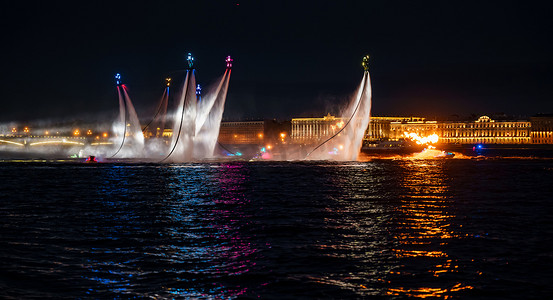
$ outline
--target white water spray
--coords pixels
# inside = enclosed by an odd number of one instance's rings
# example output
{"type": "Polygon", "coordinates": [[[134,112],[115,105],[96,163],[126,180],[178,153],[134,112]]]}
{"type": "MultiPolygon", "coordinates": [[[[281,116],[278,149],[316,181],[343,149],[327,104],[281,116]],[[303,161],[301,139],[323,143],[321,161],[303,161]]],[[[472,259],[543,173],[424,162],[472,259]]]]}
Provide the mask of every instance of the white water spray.
{"type": "Polygon", "coordinates": [[[367,68],[360,85],[351,101],[341,114],[343,122],[338,132],[317,146],[307,155],[306,159],[315,160],[329,160],[352,161],[357,160],[362,145],[362,141],[370,120],[371,102],[372,92],[370,79],[370,75],[367,68]]]}
{"type": "Polygon", "coordinates": [[[138,117],[126,89],[125,85],[117,86],[120,108],[120,112],[118,120],[113,124],[112,129],[116,136],[114,137],[113,142],[116,147],[114,151],[113,157],[120,158],[134,158],[143,156],[144,142],[144,138],[138,117]]]}
{"type": "Polygon", "coordinates": [[[172,140],[169,154],[164,161],[177,162],[184,162],[203,159],[212,157],[217,140],[225,102],[231,72],[229,67],[217,85],[213,88],[198,103],[195,91],[196,82],[194,70],[188,70],[186,76],[178,107],[173,117],[174,123],[172,140]]]}

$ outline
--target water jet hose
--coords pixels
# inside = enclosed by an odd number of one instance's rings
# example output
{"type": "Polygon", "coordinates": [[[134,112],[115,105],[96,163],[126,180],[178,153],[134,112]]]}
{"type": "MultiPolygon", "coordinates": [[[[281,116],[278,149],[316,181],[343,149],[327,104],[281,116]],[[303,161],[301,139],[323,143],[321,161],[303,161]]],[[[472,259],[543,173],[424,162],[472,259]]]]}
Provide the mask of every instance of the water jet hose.
{"type": "MultiPolygon", "coordinates": [[[[349,124],[355,115],[360,105],[368,78],[366,77],[365,77],[361,91],[361,95],[360,96],[357,104],[351,116],[347,122],[339,131],[316,147],[305,156],[305,158],[309,157],[309,155],[315,151],[323,145],[341,133],[349,124]]],[[[366,74],[369,72],[365,72],[366,74]]]]}
{"type": "MultiPolygon", "coordinates": [[[[142,129],[142,131],[143,133],[156,118],[161,111],[163,106],[163,104],[165,97],[167,91],[168,91],[168,87],[164,92],[162,96],[162,100],[160,101],[159,106],[154,116],[150,122],[142,129]]],[[[168,93],[167,94],[167,99],[168,97],[168,93]]]]}
{"type": "Polygon", "coordinates": [[[169,154],[159,162],[159,163],[163,162],[169,158],[171,156],[175,149],[178,144],[179,139],[182,128],[182,123],[183,123],[186,100],[186,97],[188,92],[189,84],[189,74],[187,71],[186,81],[185,86],[186,84],[186,90],[182,92],[184,92],[184,98],[182,110],[181,117],[178,134],[176,138],[175,143],[169,154]]]}
{"type": "Polygon", "coordinates": [[[236,153],[231,151],[222,144],[218,141],[220,140],[217,140],[217,144],[226,151],[235,156],[236,156],[236,153]]]}
{"type": "MultiPolygon", "coordinates": [[[[127,115],[126,99],[123,99],[124,109],[124,124],[123,122],[124,127],[123,138],[121,144],[119,148],[110,158],[112,158],[116,156],[120,151],[122,148],[124,144],[126,135],[127,115]]],[[[119,87],[117,87],[117,90],[120,97],[121,97],[121,94],[119,90],[119,87]]]]}

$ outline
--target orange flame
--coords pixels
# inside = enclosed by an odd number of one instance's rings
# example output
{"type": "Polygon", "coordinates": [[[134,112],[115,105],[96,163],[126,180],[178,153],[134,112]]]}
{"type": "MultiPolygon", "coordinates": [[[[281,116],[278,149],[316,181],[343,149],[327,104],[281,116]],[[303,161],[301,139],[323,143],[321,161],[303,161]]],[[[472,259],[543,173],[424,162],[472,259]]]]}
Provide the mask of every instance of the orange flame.
{"type": "Polygon", "coordinates": [[[404,137],[408,138],[413,141],[420,145],[434,144],[438,142],[439,138],[438,134],[433,134],[426,137],[422,137],[416,133],[412,132],[411,133],[405,132],[404,133],[404,137]]]}

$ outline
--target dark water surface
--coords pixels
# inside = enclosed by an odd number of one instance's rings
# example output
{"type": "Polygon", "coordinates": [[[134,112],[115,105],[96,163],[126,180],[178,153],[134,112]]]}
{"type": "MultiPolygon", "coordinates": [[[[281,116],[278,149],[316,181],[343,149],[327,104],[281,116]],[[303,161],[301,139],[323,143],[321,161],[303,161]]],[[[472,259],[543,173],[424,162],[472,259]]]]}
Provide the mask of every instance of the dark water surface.
{"type": "Polygon", "coordinates": [[[472,160],[411,160],[405,159],[347,163],[325,162],[244,162],[172,165],[33,163],[0,163],[0,298],[244,298],[281,299],[322,298],[393,298],[415,297],[511,299],[548,298],[553,294],[553,160],[524,159],[472,160]]]}

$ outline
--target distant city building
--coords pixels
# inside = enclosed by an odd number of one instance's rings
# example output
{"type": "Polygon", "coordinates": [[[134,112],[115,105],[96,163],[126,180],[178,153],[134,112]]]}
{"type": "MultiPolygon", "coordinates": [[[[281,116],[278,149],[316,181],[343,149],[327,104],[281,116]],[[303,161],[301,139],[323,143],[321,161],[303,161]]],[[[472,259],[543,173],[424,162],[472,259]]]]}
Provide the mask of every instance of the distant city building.
{"type": "Polygon", "coordinates": [[[532,142],[530,133],[531,129],[531,122],[527,121],[505,121],[493,120],[487,116],[482,116],[475,121],[461,122],[441,122],[437,123],[437,133],[440,138],[439,142],[447,144],[476,144],[480,143],[489,144],[528,144],[532,142]]]}
{"type": "MultiPolygon", "coordinates": [[[[404,132],[415,132],[419,134],[424,134],[430,131],[435,131],[436,126],[435,121],[426,121],[421,117],[404,117],[398,116],[396,117],[371,117],[364,139],[368,141],[388,140],[390,139],[397,140],[403,137],[404,132]]],[[[298,118],[292,119],[291,138],[292,142],[296,144],[307,144],[319,142],[339,132],[346,124],[347,120],[329,114],[321,118],[298,118]]]]}
{"type": "Polygon", "coordinates": [[[405,133],[415,133],[420,136],[428,136],[437,133],[437,121],[428,121],[422,118],[419,120],[413,121],[395,122],[391,122],[390,127],[390,139],[400,139],[405,137],[405,133]]]}
{"type": "MultiPolygon", "coordinates": [[[[425,118],[412,116],[380,117],[371,117],[365,136],[365,141],[370,142],[387,140],[398,141],[405,138],[405,133],[415,133],[420,136],[428,136],[434,134],[439,135],[439,143],[452,144],[475,144],[479,143],[494,144],[527,144],[532,143],[531,130],[531,121],[493,120],[487,116],[483,116],[474,121],[444,121],[426,120],[425,118]]],[[[318,142],[333,135],[341,129],[346,120],[329,115],[321,118],[300,118],[292,119],[291,139],[293,143],[306,144],[318,142]]],[[[535,118],[543,130],[535,133],[541,143],[553,143],[553,117],[543,118],[535,118]]]]}
{"type": "Polygon", "coordinates": [[[531,133],[532,143],[537,144],[553,144],[553,114],[543,115],[538,115],[530,118],[531,126],[531,133]]]}
{"type": "Polygon", "coordinates": [[[308,144],[318,142],[335,134],[345,125],[342,118],[333,116],[329,114],[321,118],[295,118],[291,120],[291,130],[290,134],[291,142],[295,144],[308,144]]]}
{"type": "MultiPolygon", "coordinates": [[[[549,115],[537,115],[527,120],[505,120],[501,118],[493,119],[487,116],[481,116],[477,120],[459,121],[439,121],[413,116],[394,116],[390,117],[376,116],[371,117],[364,139],[366,143],[376,144],[380,141],[400,141],[406,138],[405,133],[415,133],[419,136],[429,136],[436,133],[439,137],[439,143],[450,144],[553,144],[553,114],[549,115]]],[[[296,144],[311,144],[323,141],[340,131],[346,125],[348,120],[328,114],[319,118],[295,118],[290,121],[280,122],[272,120],[221,122],[219,137],[219,142],[223,144],[271,145],[291,143],[296,144]]],[[[162,136],[168,138],[172,136],[172,129],[165,129],[162,136]]]]}
{"type": "Polygon", "coordinates": [[[400,117],[402,116],[391,117],[371,116],[368,128],[365,136],[365,140],[372,141],[384,140],[389,139],[400,139],[403,132],[399,133],[400,129],[398,125],[395,125],[392,129],[392,124],[403,124],[417,122],[424,122],[425,119],[421,117],[400,117]]]}
{"type": "Polygon", "coordinates": [[[243,121],[231,122],[225,121],[221,122],[219,137],[219,142],[223,144],[231,144],[235,145],[239,144],[260,145],[268,144],[285,143],[287,142],[290,130],[290,122],[279,122],[275,120],[260,120],[258,121],[243,121]]]}
{"type": "Polygon", "coordinates": [[[265,136],[264,137],[265,122],[261,120],[262,121],[250,121],[228,122],[221,122],[220,130],[219,135],[219,142],[223,144],[263,144],[265,136]]]}

